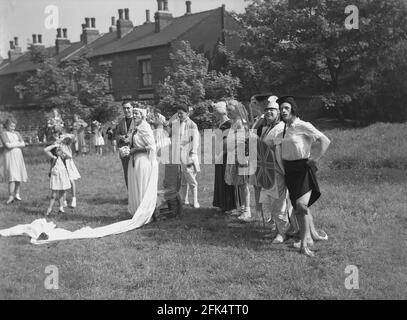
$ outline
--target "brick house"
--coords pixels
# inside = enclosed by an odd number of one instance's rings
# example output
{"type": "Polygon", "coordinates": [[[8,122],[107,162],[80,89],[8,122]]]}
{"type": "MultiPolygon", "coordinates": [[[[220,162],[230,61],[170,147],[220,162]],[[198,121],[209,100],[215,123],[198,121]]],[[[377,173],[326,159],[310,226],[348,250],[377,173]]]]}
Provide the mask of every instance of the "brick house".
{"type": "MultiPolygon", "coordinates": [[[[191,1],[186,1],[186,10],[184,15],[175,18],[170,11],[168,0],[157,0],[157,10],[154,15],[154,22],[150,17],[150,11],[146,9],[146,21],[135,27],[129,17],[129,9],[118,9],[118,18],[112,17],[111,25],[107,33],[100,33],[96,26],[95,18],[85,18],[85,22],[82,26],[82,33],[78,42],[71,43],[67,36],[67,28],[57,29],[57,36],[55,42],[55,46],[44,48],[47,55],[56,58],[61,61],[85,54],[95,68],[102,65],[107,65],[110,69],[109,86],[113,95],[118,102],[125,97],[140,100],[157,101],[156,85],[163,80],[165,67],[170,66],[170,53],[176,48],[179,41],[185,40],[191,43],[192,48],[202,53],[213,63],[216,45],[220,42],[224,43],[229,50],[237,51],[239,47],[239,38],[227,34],[225,30],[239,30],[239,25],[232,15],[226,11],[225,6],[202,12],[192,13],[191,6],[191,1]]],[[[29,52],[22,53],[16,37],[10,44],[9,57],[0,62],[0,112],[11,112],[20,122],[19,127],[28,125],[27,130],[37,125],[43,118],[43,111],[39,110],[37,102],[27,101],[14,90],[18,76],[23,72],[36,70],[36,64],[31,61],[29,52]]],[[[33,35],[33,46],[43,46],[41,35],[33,35]]]]}

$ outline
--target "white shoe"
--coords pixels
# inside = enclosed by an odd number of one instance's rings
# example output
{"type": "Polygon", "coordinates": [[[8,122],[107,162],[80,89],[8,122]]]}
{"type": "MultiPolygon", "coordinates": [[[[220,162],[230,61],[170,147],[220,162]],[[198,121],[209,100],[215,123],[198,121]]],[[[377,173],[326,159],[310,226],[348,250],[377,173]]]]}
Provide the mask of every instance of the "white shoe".
{"type": "Polygon", "coordinates": [[[67,207],[68,205],[66,199],[63,203],[63,207],[67,207]]]}
{"type": "Polygon", "coordinates": [[[200,206],[198,202],[194,202],[193,207],[196,208],[200,208],[200,206]]]}
{"type": "Polygon", "coordinates": [[[74,208],[76,207],[76,197],[74,197],[72,198],[71,207],[74,208]]]}
{"type": "Polygon", "coordinates": [[[280,244],[284,242],[284,237],[282,235],[278,234],[272,242],[274,244],[280,244]]]}
{"type": "Polygon", "coordinates": [[[253,220],[251,214],[250,210],[246,210],[237,218],[241,221],[246,222],[251,222],[253,220]]]}
{"type": "Polygon", "coordinates": [[[16,194],[15,197],[16,200],[21,201],[22,200],[19,194],[16,194]]]}

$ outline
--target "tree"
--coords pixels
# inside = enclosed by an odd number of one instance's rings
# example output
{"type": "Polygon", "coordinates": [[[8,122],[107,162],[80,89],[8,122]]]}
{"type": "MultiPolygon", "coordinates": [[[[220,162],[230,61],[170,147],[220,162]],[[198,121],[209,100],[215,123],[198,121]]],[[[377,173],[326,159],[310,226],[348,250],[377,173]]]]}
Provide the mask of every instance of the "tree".
{"type": "Polygon", "coordinates": [[[38,67],[34,73],[25,73],[21,75],[15,88],[16,91],[22,93],[26,100],[37,101],[44,110],[49,110],[52,108],[58,108],[62,114],[69,118],[72,118],[73,113],[78,113],[84,118],[89,120],[108,121],[116,116],[116,109],[113,96],[107,93],[107,70],[103,70],[96,72],[91,66],[88,60],[83,56],[63,61],[59,61],[52,57],[48,57],[45,52],[33,46],[30,49],[32,62],[37,63],[38,67]]]}
{"type": "Polygon", "coordinates": [[[211,102],[216,100],[234,97],[240,84],[240,80],[229,73],[223,73],[213,70],[209,70],[209,62],[202,54],[196,53],[187,41],[180,41],[170,56],[171,66],[165,70],[167,75],[163,83],[160,83],[158,88],[160,99],[159,107],[165,115],[170,116],[175,113],[178,106],[182,105],[194,109],[190,117],[197,123],[200,128],[206,128],[211,127],[212,119],[208,110],[211,102]]]}
{"type": "Polygon", "coordinates": [[[234,75],[239,75],[246,90],[239,93],[246,99],[255,92],[264,91],[298,94],[320,94],[324,96],[327,103],[336,106],[339,118],[343,119],[342,106],[356,97],[365,84],[367,78],[378,69],[388,50],[402,39],[407,38],[407,13],[406,2],[402,0],[356,0],[351,2],[359,9],[359,28],[350,30],[345,27],[345,20],[349,14],[344,13],[349,2],[345,0],[312,0],[296,1],[298,5],[292,5],[293,1],[275,0],[251,0],[244,13],[236,16],[244,26],[237,34],[242,40],[241,52],[236,56],[224,49],[230,69],[234,75]]]}

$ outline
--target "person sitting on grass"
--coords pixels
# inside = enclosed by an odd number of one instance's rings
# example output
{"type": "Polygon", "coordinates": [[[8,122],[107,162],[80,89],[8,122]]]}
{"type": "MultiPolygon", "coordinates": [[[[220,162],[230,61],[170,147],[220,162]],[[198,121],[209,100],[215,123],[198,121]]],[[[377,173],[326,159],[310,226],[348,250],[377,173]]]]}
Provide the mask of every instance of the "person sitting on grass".
{"type": "Polygon", "coordinates": [[[59,202],[59,213],[64,213],[64,199],[66,190],[71,189],[71,184],[67,168],[66,167],[65,160],[70,156],[63,151],[64,147],[68,146],[72,143],[72,139],[71,135],[62,135],[56,142],[49,146],[44,149],[44,150],[47,155],[51,160],[51,166],[49,174],[50,182],[51,193],[51,197],[48,209],[47,208],[46,216],[49,216],[51,213],[56,199],[58,198],[59,202]]]}

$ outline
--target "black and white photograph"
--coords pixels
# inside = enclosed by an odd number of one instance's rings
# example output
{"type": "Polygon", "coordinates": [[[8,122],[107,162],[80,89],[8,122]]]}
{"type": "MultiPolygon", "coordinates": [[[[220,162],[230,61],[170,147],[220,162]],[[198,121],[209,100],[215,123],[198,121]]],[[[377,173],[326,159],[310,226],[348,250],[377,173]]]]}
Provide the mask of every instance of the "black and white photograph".
{"type": "Polygon", "coordinates": [[[18,0],[0,0],[0,300],[106,300],[159,301],[153,306],[143,306],[153,318],[245,317],[254,315],[254,300],[407,300],[407,0],[18,0]],[[187,304],[203,300],[211,303],[187,304]]]}

